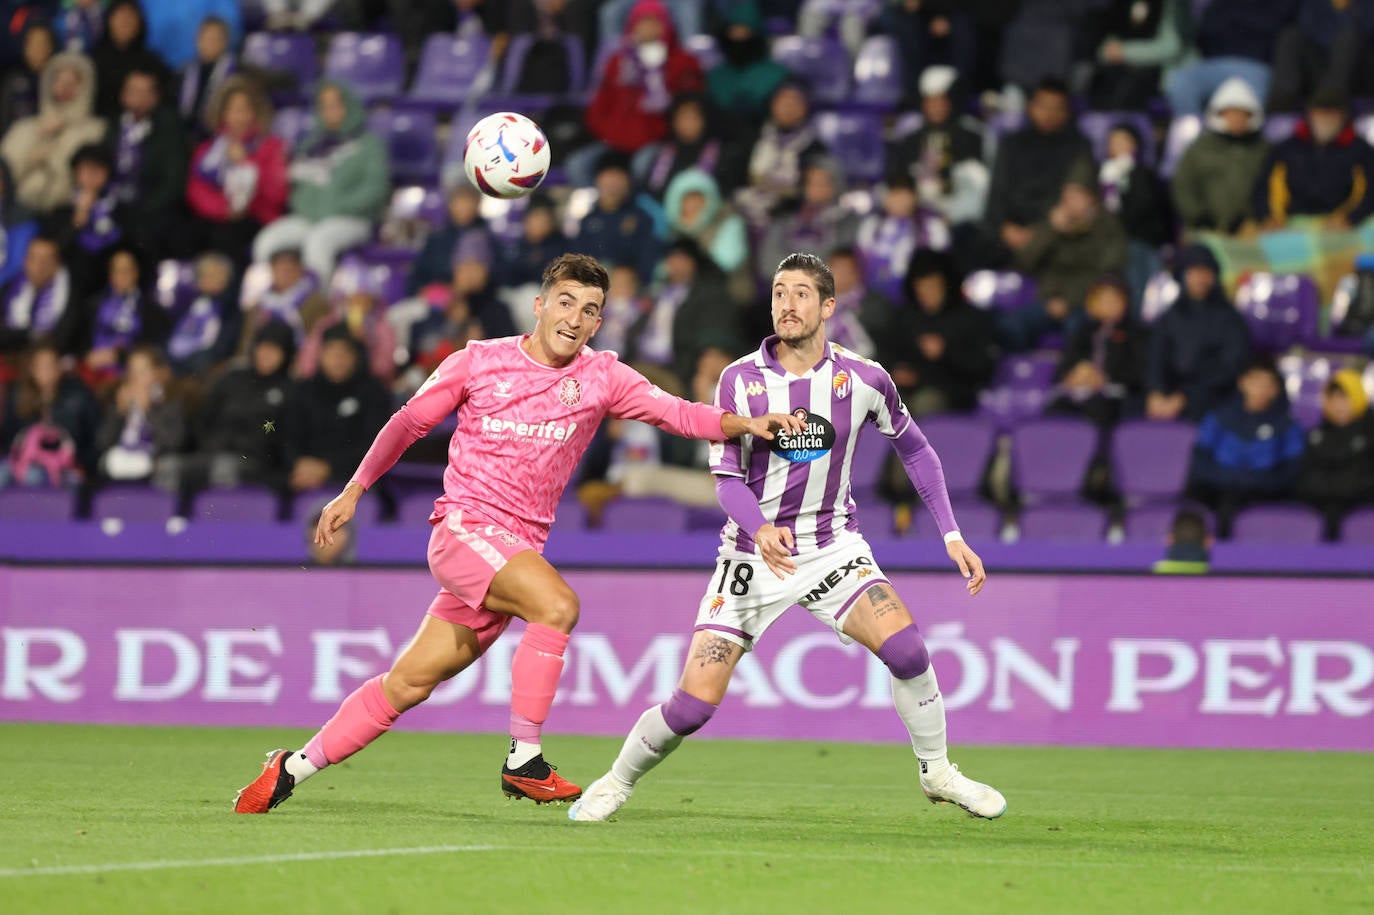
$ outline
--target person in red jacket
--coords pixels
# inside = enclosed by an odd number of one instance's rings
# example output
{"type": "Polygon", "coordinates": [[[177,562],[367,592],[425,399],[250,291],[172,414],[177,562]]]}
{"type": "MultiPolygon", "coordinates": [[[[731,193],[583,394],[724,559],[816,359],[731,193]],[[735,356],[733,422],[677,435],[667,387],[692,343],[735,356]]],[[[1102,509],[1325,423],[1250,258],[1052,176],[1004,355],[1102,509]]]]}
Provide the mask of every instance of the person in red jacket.
{"type": "Polygon", "coordinates": [[[626,23],[622,44],[607,61],[586,114],[587,127],[596,138],[616,150],[632,153],[648,144],[662,139],[667,133],[667,115],[673,96],[702,90],[704,79],[698,60],[678,44],[669,12],[660,0],[640,0],[631,10],[626,23]]]}
{"type": "Polygon", "coordinates": [[[207,125],[214,134],[195,149],[188,176],[186,198],[191,217],[181,240],[185,256],[194,256],[208,249],[227,255],[242,269],[249,261],[251,242],[260,229],[285,213],[289,189],[286,149],[282,141],[268,132],[272,121],[271,106],[259,85],[247,76],[235,75],[222,82],[207,111],[207,125]]]}

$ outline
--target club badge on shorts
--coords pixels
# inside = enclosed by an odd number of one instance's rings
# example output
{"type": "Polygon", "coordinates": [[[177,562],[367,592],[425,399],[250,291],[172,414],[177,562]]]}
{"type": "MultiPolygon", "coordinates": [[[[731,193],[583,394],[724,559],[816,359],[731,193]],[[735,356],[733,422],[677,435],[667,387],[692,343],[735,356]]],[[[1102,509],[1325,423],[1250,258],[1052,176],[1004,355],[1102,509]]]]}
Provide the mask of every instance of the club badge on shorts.
{"type": "Polygon", "coordinates": [[[564,378],[561,382],[559,390],[559,399],[566,406],[571,407],[575,406],[580,402],[582,394],[582,386],[580,380],[573,378],[564,378]]]}

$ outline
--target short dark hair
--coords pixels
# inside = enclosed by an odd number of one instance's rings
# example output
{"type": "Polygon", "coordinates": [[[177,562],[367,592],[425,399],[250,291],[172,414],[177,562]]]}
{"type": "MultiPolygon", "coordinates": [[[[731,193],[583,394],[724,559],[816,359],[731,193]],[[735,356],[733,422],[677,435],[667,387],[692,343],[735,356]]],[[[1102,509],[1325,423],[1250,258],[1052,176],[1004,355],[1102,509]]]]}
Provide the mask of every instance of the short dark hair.
{"type": "Polygon", "coordinates": [[[774,275],[786,271],[800,271],[806,274],[814,281],[819,298],[823,302],[835,296],[835,284],[832,272],[823,259],[813,253],[793,252],[785,257],[779,262],[774,275]]]}
{"type": "Polygon", "coordinates": [[[1200,512],[1190,509],[1184,509],[1177,512],[1172,521],[1170,534],[1175,544],[1194,544],[1205,545],[1207,536],[1207,521],[1200,512]]]}
{"type": "Polygon", "coordinates": [[[1034,89],[1034,93],[1039,93],[1043,92],[1057,95],[1067,100],[1071,94],[1068,84],[1062,79],[1054,76],[1047,75],[1041,78],[1037,83],[1034,89]]]}
{"type": "Polygon", "coordinates": [[[202,19],[197,28],[198,31],[209,27],[213,27],[221,29],[227,34],[231,33],[231,29],[227,20],[220,16],[216,15],[208,15],[202,19]]]}
{"type": "Polygon", "coordinates": [[[554,285],[563,281],[570,281],[599,288],[604,295],[608,290],[610,284],[607,272],[597,259],[588,255],[572,253],[560,255],[546,266],[541,280],[541,296],[547,295],[554,285]]]}

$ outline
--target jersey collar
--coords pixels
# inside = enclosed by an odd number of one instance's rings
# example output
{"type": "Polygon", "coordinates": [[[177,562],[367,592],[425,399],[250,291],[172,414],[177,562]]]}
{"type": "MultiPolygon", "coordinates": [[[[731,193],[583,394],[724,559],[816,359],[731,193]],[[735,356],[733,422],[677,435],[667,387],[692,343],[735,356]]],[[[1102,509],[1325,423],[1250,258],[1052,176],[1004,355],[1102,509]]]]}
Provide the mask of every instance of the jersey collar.
{"type": "MultiPolygon", "coordinates": [[[[755,364],[760,367],[769,369],[780,375],[786,375],[791,374],[781,364],[776,356],[776,350],[781,338],[776,333],[765,338],[755,358],[755,364]]],[[[825,344],[822,358],[810,369],[799,377],[808,378],[824,364],[835,359],[835,354],[831,343],[827,340],[825,344]]]]}

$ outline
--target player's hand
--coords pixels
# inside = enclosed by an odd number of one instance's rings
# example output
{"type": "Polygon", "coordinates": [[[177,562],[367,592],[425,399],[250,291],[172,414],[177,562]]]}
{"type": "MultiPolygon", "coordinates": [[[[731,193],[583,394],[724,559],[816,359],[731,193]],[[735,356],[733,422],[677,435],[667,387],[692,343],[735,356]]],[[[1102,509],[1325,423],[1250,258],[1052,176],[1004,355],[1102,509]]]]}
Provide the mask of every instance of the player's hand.
{"type": "Polygon", "coordinates": [[[340,494],[333,499],[322,509],[314,540],[316,545],[333,545],[335,532],[350,521],[354,515],[358,501],[363,491],[361,486],[351,481],[340,494]]]}
{"type": "Polygon", "coordinates": [[[783,579],[797,570],[791,551],[796,544],[791,530],[785,527],[778,527],[772,524],[764,524],[753,537],[764,562],[777,578],[783,579]]]}
{"type": "Polygon", "coordinates": [[[774,439],[776,433],[781,432],[799,433],[805,430],[805,422],[800,418],[790,413],[770,413],[759,417],[751,418],[748,422],[750,434],[768,440],[774,439]]]}
{"type": "Polygon", "coordinates": [[[981,559],[963,540],[956,540],[947,544],[947,554],[957,565],[962,575],[967,581],[966,587],[971,596],[978,594],[981,590],[986,579],[986,573],[981,559]]]}

